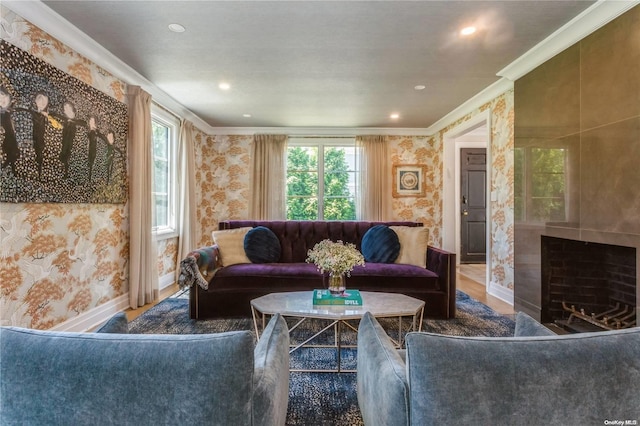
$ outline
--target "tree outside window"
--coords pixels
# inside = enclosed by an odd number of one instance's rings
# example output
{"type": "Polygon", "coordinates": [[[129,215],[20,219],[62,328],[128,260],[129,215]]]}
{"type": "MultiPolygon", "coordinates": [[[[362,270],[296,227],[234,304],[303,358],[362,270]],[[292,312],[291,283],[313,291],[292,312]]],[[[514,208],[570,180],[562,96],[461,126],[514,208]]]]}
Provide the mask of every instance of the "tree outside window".
{"type": "Polygon", "coordinates": [[[356,198],[357,194],[355,145],[341,145],[324,143],[312,144],[289,144],[287,160],[287,220],[356,220],[356,198]]]}

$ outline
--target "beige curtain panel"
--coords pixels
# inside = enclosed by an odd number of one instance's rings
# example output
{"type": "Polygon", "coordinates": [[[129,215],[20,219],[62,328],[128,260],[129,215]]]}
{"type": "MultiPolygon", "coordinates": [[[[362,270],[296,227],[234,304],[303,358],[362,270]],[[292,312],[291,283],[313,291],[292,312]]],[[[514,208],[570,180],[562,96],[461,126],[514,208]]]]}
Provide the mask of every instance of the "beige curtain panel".
{"type": "Polygon", "coordinates": [[[251,187],[252,197],[250,203],[250,219],[257,220],[284,220],[286,216],[285,200],[286,176],[285,162],[288,135],[254,135],[252,147],[251,187]]]}
{"type": "Polygon", "coordinates": [[[129,207],[130,232],[129,291],[130,307],[134,309],[156,300],[159,292],[157,265],[157,252],[154,236],[152,232],[153,214],[153,205],[152,201],[154,161],[152,152],[151,107],[151,96],[137,86],[130,86],[128,90],[129,112],[129,168],[130,172],[129,207]]]}
{"type": "Polygon", "coordinates": [[[197,203],[196,194],[195,171],[195,152],[194,127],[192,123],[184,119],[181,120],[178,150],[178,168],[177,173],[178,185],[178,216],[177,224],[179,233],[177,263],[176,268],[176,280],[177,282],[180,274],[180,261],[190,252],[195,249],[198,242],[197,229],[197,221],[195,203],[197,203]]]}
{"type": "Polygon", "coordinates": [[[389,166],[388,144],[386,136],[376,135],[356,136],[356,145],[358,149],[360,174],[359,188],[361,192],[357,215],[359,220],[378,221],[385,221],[390,220],[391,204],[391,176],[389,166]]]}

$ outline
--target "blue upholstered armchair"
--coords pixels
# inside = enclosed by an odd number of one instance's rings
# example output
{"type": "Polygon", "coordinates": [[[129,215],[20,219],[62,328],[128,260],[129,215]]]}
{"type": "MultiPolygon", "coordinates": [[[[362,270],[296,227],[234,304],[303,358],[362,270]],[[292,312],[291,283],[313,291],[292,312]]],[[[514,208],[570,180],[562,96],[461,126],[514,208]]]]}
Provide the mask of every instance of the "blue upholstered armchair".
{"type": "Polygon", "coordinates": [[[289,336],[286,322],[278,315],[273,317],[256,345],[252,333],[245,331],[196,335],[159,335],[127,334],[126,316],[117,315],[96,333],[76,333],[41,331],[10,327],[0,327],[0,424],[8,425],[283,425],[286,419],[289,378],[289,336]]]}
{"type": "Polygon", "coordinates": [[[406,361],[398,352],[374,317],[367,313],[361,321],[358,332],[357,379],[358,401],[366,426],[427,425],[501,425],[606,424],[607,420],[640,420],[640,328],[559,336],[554,334],[525,314],[518,313],[516,324],[516,336],[503,338],[448,336],[417,332],[409,333],[406,338],[406,361]]]}

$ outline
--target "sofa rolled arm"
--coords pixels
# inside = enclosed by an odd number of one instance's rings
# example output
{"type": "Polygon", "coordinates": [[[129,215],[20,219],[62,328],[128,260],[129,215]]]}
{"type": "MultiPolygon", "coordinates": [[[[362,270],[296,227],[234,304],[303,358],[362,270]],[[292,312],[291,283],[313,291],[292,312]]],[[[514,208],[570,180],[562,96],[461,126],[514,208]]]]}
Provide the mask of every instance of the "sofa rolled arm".
{"type": "Polygon", "coordinates": [[[289,392],[289,346],[290,342],[288,326],[283,317],[278,314],[273,316],[261,336],[254,350],[253,407],[253,425],[280,426],[285,424],[287,412],[289,392]]]}
{"type": "Polygon", "coordinates": [[[515,328],[514,337],[522,337],[545,336],[553,336],[557,334],[538,322],[527,314],[523,312],[518,312],[516,315],[516,323],[515,328]]]}
{"type": "Polygon", "coordinates": [[[357,398],[365,426],[405,426],[409,424],[409,388],[406,373],[406,365],[386,333],[374,317],[368,311],[361,320],[358,329],[357,346],[357,398]]]}
{"type": "Polygon", "coordinates": [[[218,269],[222,267],[220,257],[219,250],[217,245],[200,248],[189,253],[180,263],[180,273],[178,283],[182,289],[191,287],[195,283],[205,290],[208,290],[209,281],[218,269]]]}
{"type": "Polygon", "coordinates": [[[432,246],[428,246],[427,251],[427,258],[426,269],[427,269],[435,273],[440,277],[449,277],[451,274],[451,266],[453,266],[455,273],[455,254],[432,246]]]}
{"type": "Polygon", "coordinates": [[[428,246],[427,251],[427,258],[426,269],[427,269],[437,274],[439,278],[438,282],[441,290],[447,293],[449,311],[446,316],[448,318],[455,318],[456,306],[456,254],[432,246],[428,246]]]}

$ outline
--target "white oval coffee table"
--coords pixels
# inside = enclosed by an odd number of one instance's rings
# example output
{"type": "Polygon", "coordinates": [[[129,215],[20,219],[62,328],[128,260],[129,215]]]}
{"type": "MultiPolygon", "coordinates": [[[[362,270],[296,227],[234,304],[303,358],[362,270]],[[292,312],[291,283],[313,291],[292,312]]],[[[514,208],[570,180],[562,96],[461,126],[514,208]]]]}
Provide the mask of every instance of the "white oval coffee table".
{"type": "Polygon", "coordinates": [[[357,331],[347,320],[358,320],[362,318],[365,312],[369,312],[377,318],[398,318],[398,340],[394,342],[398,348],[402,347],[404,334],[409,331],[421,331],[425,302],[402,294],[360,291],[363,302],[362,306],[340,305],[313,305],[313,291],[302,291],[298,292],[289,292],[273,293],[251,300],[251,306],[255,331],[258,338],[266,325],[268,317],[277,314],[287,317],[300,318],[290,329],[290,332],[309,319],[317,319],[330,320],[328,325],[299,344],[291,347],[290,354],[302,347],[327,347],[327,345],[309,345],[308,343],[323,333],[332,328],[335,332],[334,344],[329,346],[337,349],[337,368],[330,370],[319,370],[293,369],[290,371],[323,372],[352,372],[356,370],[345,370],[341,369],[340,349],[344,347],[351,347],[355,345],[343,345],[341,335],[342,325],[357,331]],[[403,331],[402,321],[403,317],[411,317],[411,326],[407,331],[403,331]]]}

